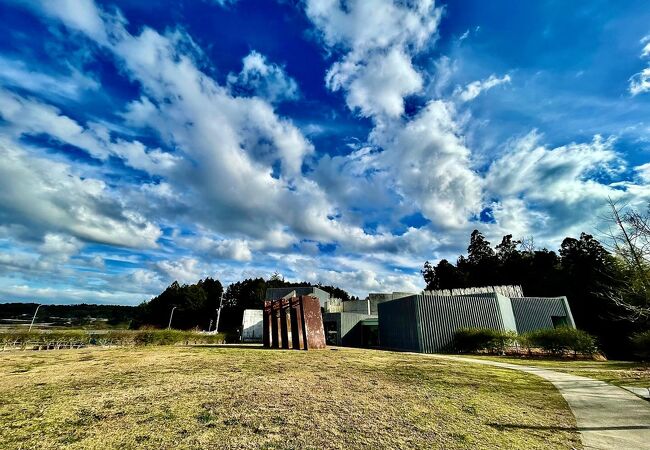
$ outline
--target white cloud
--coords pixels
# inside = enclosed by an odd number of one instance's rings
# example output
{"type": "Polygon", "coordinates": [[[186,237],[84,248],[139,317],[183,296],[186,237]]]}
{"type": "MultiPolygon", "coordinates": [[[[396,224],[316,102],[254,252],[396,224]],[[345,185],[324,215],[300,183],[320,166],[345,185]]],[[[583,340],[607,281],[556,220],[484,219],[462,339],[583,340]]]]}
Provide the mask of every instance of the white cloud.
{"type": "Polygon", "coordinates": [[[500,78],[493,74],[485,80],[471,82],[463,88],[458,87],[454,93],[463,103],[474,99],[483,92],[488,90],[498,85],[510,83],[511,78],[508,74],[500,78]]]}
{"type": "Polygon", "coordinates": [[[241,91],[245,94],[252,94],[263,98],[272,103],[288,100],[296,100],[299,96],[299,91],[298,86],[294,79],[288,76],[282,67],[276,64],[268,63],[266,57],[255,51],[252,52],[242,59],[243,67],[239,74],[230,73],[228,76],[228,84],[232,90],[241,91]]]}
{"type": "Polygon", "coordinates": [[[20,60],[9,59],[0,55],[0,84],[7,86],[16,87],[48,96],[53,97],[60,97],[74,99],[78,99],[84,91],[96,91],[99,87],[99,83],[95,80],[81,73],[77,70],[71,67],[69,68],[70,74],[49,74],[37,72],[20,60]]]}
{"type": "Polygon", "coordinates": [[[72,236],[66,236],[57,234],[47,233],[44,237],[43,243],[40,247],[40,253],[48,255],[65,255],[66,257],[70,255],[75,254],[79,251],[82,246],[82,243],[72,236]]]}
{"type": "MultiPolygon", "coordinates": [[[[167,285],[173,281],[177,281],[182,284],[194,283],[200,279],[210,275],[208,268],[203,265],[200,261],[195,258],[186,257],[178,260],[168,261],[161,261],[156,264],[156,268],[163,277],[167,280],[167,285]]],[[[143,274],[136,275],[142,277],[143,274]]]]}
{"type": "Polygon", "coordinates": [[[650,163],[646,163],[646,164],[641,165],[634,168],[635,171],[642,182],[646,183],[650,183],[650,163]]]}
{"type": "Polygon", "coordinates": [[[327,86],[334,91],[342,89],[347,91],[346,101],[349,108],[353,110],[358,109],[361,115],[367,117],[379,116],[383,114],[394,117],[401,115],[404,111],[404,97],[417,92],[422,88],[422,79],[419,73],[412,66],[411,59],[402,49],[392,48],[385,54],[373,54],[363,62],[355,60],[348,55],[344,60],[334,64],[327,74],[326,78],[327,86]]]}
{"type": "Polygon", "coordinates": [[[343,5],[337,0],[307,0],[305,7],[308,17],[320,30],[326,44],[330,47],[341,46],[356,53],[365,53],[372,50],[389,48],[395,45],[422,47],[437,29],[441,11],[434,8],[434,2],[430,0],[417,0],[408,3],[385,0],[352,0],[343,5]]]}
{"type": "MultiPolygon", "coordinates": [[[[229,91],[197,68],[195,59],[200,52],[187,34],[174,30],[164,36],[146,26],[137,37],[130,34],[119,21],[105,22],[110,42],[104,46],[113,53],[125,72],[141,85],[143,96],[129,106],[124,115],[132,126],[146,127],[157,131],[166,144],[177,149],[190,164],[179,165],[165,177],[166,202],[174,198],[180,209],[190,208],[193,221],[222,234],[239,234],[254,240],[268,240],[270,236],[282,236],[285,244],[304,238],[327,242],[357,240],[372,241],[373,237],[365,234],[361,228],[347,224],[318,184],[302,176],[301,169],[306,157],[314,152],[313,146],[291,122],[278,116],[268,102],[256,97],[234,97],[229,91]],[[273,169],[278,161],[282,172],[275,175],[273,169]],[[193,49],[194,53],[186,53],[187,48],[193,49]]],[[[248,257],[239,247],[238,258],[248,257]]],[[[166,205],[177,215],[178,209],[173,205],[166,205]]],[[[146,209],[154,210],[153,206],[142,205],[146,209]]]]}
{"type": "Polygon", "coordinates": [[[614,177],[625,168],[613,146],[615,141],[597,136],[589,143],[574,143],[555,148],[549,148],[539,143],[541,136],[533,132],[514,143],[508,151],[493,162],[486,175],[486,187],[489,196],[501,199],[495,206],[495,218],[520,232],[527,229],[527,234],[534,234],[551,240],[593,229],[599,222],[607,205],[607,198],[617,199],[627,198],[630,194],[603,180],[614,177]]]}
{"type": "Polygon", "coordinates": [[[119,290],[111,287],[104,290],[64,287],[53,286],[51,287],[36,287],[25,284],[11,284],[11,282],[0,279],[0,298],[6,299],[10,298],[18,301],[53,304],[88,303],[113,304],[124,304],[137,305],[150,296],[145,294],[119,290]]]}
{"type": "MultiPolygon", "coordinates": [[[[21,289],[23,279],[50,264],[55,275],[69,274],[74,265],[83,265],[90,275],[77,283],[95,287],[100,300],[115,279],[112,257],[141,268],[118,272],[119,285],[134,287],[112,298],[132,302],[174,281],[189,282],[212,275],[226,282],[285,270],[291,279],[337,284],[362,297],[369,291],[420,290],[423,282],[417,270],[424,259],[459,253],[472,227],[480,226],[489,235],[542,233],[541,239],[555,240],[560,234],[583,230],[606,197],[650,196],[646,166],[637,166],[634,181],[612,183],[621,168],[613,141],[597,138],[592,142],[547,149],[533,133],[510,147],[481,174],[464,137],[470,105],[460,105],[511,79],[494,75],[451,92],[453,75],[461,64],[445,56],[433,61],[432,79],[412,62],[434,41],[441,12],[430,0],[350,0],[305,0],[304,7],[329,55],[334,58],[324,80],[331,91],[342,91],[349,109],[373,120],[374,128],[366,142],[356,143],[350,155],[319,155],[300,129],[276,111],[274,104],[297,97],[297,84],[282,67],[254,51],[243,59],[240,73],[231,73],[222,85],[208,74],[218,72],[184,30],[156,31],[148,27],[127,28],[118,11],[111,15],[89,1],[79,2],[80,14],[74,17],[72,2],[64,2],[59,10],[43,2],[39,10],[93,41],[89,48],[101,47],[102,57],[113,56],[119,72],[141,91],[121,112],[122,125],[72,119],[51,105],[0,90],[0,112],[8,144],[0,171],[0,238],[30,240],[31,244],[0,261],[15,280],[0,280],[0,293],[10,285],[34,294],[81,300],[91,291],[53,287],[49,290],[21,289]],[[93,167],[60,163],[64,156],[35,156],[38,151],[16,145],[20,138],[41,134],[82,149],[105,164],[93,167]],[[102,181],[102,176],[113,177],[111,157],[119,158],[128,166],[156,175],[138,184],[102,181]],[[85,241],[158,249],[139,253],[142,257],[86,253],[85,241]],[[401,219],[418,212],[433,222],[418,229],[404,226],[401,219]],[[159,138],[158,149],[124,138],[140,132],[159,138]],[[417,95],[420,109],[404,117],[405,97],[417,95]],[[489,206],[495,223],[477,223],[476,215],[489,206]],[[59,267],[52,261],[61,254],[59,267]]],[[[49,85],[50,79],[36,77],[20,86],[36,93],[49,85]]],[[[5,76],[18,86],[21,66],[17,64],[13,73],[5,76]]],[[[302,128],[318,133],[327,127],[315,123],[302,128]]]]}
{"type": "Polygon", "coordinates": [[[5,90],[0,89],[0,116],[8,123],[3,128],[15,137],[45,133],[61,142],[75,146],[88,152],[92,157],[104,161],[111,155],[121,158],[128,166],[154,174],[163,174],[171,170],[178,161],[178,157],[157,149],[149,150],[141,143],[137,141],[130,142],[120,139],[112,142],[108,129],[97,123],[89,123],[86,128],[74,120],[62,114],[57,108],[32,99],[27,99],[5,90]]]}
{"type": "MultiPolygon", "coordinates": [[[[629,93],[633,96],[650,91],[650,67],[646,67],[640,72],[629,78],[629,93]]],[[[650,57],[650,35],[643,38],[640,43],[644,44],[641,54],[641,58],[646,58],[650,57]]]]}
{"type": "Polygon", "coordinates": [[[400,116],[404,112],[403,98],[420,90],[422,86],[422,79],[411,63],[411,53],[420,50],[435,34],[440,18],[440,9],[435,9],[433,0],[420,0],[406,4],[389,0],[356,0],[348,2],[343,6],[338,0],[308,0],[305,5],[307,15],[320,31],[324,43],[331,48],[341,48],[348,53],[332,66],[327,75],[327,86],[333,90],[346,90],[346,100],[350,109],[358,109],[361,115],[378,119],[382,116],[393,117],[400,116]]]}
{"type": "Polygon", "coordinates": [[[634,75],[630,78],[629,91],[633,96],[650,91],[650,67],[644,69],[640,72],[634,75]]]}
{"type": "Polygon", "coordinates": [[[252,252],[248,241],[241,239],[221,239],[204,236],[192,236],[185,238],[177,238],[177,242],[183,246],[197,250],[211,257],[216,257],[220,259],[225,259],[237,261],[250,261],[252,258],[252,252]]]}
{"type": "Polygon", "coordinates": [[[104,24],[104,20],[110,18],[102,13],[93,0],[59,0],[55,2],[44,0],[27,0],[27,4],[33,7],[51,17],[59,19],[69,28],[86,34],[101,43],[106,43],[108,38],[104,24]]]}
{"type": "Polygon", "coordinates": [[[373,131],[372,140],[386,150],[378,157],[381,164],[392,171],[396,178],[394,183],[407,201],[414,201],[428,219],[442,227],[449,228],[460,227],[466,224],[469,217],[480,210],[482,185],[481,179],[470,167],[470,150],[466,147],[460,134],[460,129],[454,119],[453,105],[441,101],[432,101],[410,121],[387,128],[373,131]]]}
{"type": "MultiPolygon", "coordinates": [[[[125,208],[116,200],[112,198],[110,191],[103,181],[82,176],[74,172],[68,165],[36,156],[18,148],[3,138],[0,142],[0,159],[4,162],[0,166],[0,217],[3,223],[22,225],[31,233],[36,233],[40,230],[62,231],[83,240],[133,247],[154,247],[161,233],[159,228],[136,212],[125,208]]],[[[54,245],[59,238],[52,238],[50,245],[54,245]]]]}

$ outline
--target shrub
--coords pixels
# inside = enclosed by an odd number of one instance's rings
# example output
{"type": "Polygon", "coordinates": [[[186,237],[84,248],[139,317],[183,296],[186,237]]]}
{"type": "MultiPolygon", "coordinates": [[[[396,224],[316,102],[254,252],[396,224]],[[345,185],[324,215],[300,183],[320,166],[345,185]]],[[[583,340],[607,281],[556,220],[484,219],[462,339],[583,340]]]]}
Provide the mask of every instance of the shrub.
{"type": "Polygon", "coordinates": [[[636,355],[643,359],[650,359],[650,330],[634,334],[631,338],[632,344],[636,355]]]}
{"type": "Polygon", "coordinates": [[[541,329],[524,334],[519,341],[529,348],[535,347],[540,349],[555,356],[560,356],[568,352],[573,352],[574,355],[581,354],[591,355],[597,352],[596,339],[584,331],[568,327],[561,327],[552,329],[541,329]]]}
{"type": "Polygon", "coordinates": [[[223,343],[226,339],[224,334],[209,334],[176,330],[159,330],[148,328],[134,331],[130,330],[113,330],[106,332],[96,332],[81,330],[63,330],[43,331],[9,330],[5,332],[0,332],[0,344],[3,348],[19,348],[23,350],[28,348],[41,349],[49,349],[70,348],[93,345],[107,346],[114,345],[122,346],[171,345],[177,344],[202,343],[206,344],[223,343]]]}
{"type": "Polygon", "coordinates": [[[502,353],[507,348],[515,344],[517,338],[516,333],[509,331],[498,330],[486,328],[463,328],[455,332],[454,337],[454,346],[456,351],[463,353],[468,353],[482,351],[486,351],[494,353],[502,353]]]}

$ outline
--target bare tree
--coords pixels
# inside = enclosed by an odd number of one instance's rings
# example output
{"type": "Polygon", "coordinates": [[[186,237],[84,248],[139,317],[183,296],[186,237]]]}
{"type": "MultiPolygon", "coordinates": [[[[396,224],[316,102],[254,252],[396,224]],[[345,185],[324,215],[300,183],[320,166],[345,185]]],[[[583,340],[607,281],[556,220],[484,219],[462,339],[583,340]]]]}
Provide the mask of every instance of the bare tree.
{"type": "Polygon", "coordinates": [[[534,254],[536,249],[534,239],[532,235],[530,236],[526,236],[522,237],[519,241],[519,246],[521,250],[525,253],[534,254]]]}
{"type": "Polygon", "coordinates": [[[608,230],[604,234],[608,237],[606,244],[611,252],[617,257],[623,279],[618,287],[609,291],[607,297],[624,311],[628,319],[634,321],[650,319],[650,216],[649,212],[642,213],[627,206],[618,204],[610,198],[608,202],[610,207],[610,215],[606,218],[609,224],[608,230]]]}

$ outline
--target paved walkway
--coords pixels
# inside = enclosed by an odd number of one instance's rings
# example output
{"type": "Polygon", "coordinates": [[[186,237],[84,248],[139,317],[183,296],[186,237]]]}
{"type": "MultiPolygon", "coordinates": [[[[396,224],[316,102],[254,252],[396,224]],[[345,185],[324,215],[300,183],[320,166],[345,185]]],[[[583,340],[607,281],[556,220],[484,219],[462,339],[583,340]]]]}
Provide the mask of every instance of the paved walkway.
{"type": "Polygon", "coordinates": [[[582,442],[585,449],[650,449],[650,403],[623,389],[601,381],[540,368],[494,361],[442,355],[431,355],[438,358],[469,362],[517,370],[534,374],[546,379],[555,385],[567,402],[576,418],[577,428],[581,435],[582,442]]]}

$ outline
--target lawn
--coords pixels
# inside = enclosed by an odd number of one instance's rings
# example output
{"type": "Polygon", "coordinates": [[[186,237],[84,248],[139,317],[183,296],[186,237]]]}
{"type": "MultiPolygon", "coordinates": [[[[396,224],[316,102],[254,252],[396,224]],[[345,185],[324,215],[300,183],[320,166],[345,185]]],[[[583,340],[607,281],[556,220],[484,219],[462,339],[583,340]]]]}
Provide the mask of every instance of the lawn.
{"type": "Polygon", "coordinates": [[[479,358],[524,365],[547,368],[553,370],[591,378],[608,382],[615,385],[624,386],[650,387],[650,363],[619,361],[570,360],[564,359],[547,359],[525,358],[490,356],[491,357],[477,356],[470,356],[473,358],[479,358]]]}
{"type": "Polygon", "coordinates": [[[0,448],[76,449],[137,448],[537,448],[581,448],[575,421],[561,395],[547,382],[530,374],[432,358],[427,356],[368,350],[337,349],[303,352],[230,347],[164,347],[154,347],[0,353],[0,448]]]}

